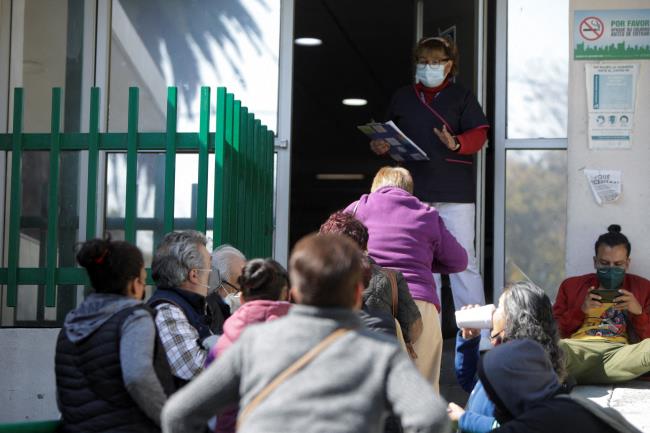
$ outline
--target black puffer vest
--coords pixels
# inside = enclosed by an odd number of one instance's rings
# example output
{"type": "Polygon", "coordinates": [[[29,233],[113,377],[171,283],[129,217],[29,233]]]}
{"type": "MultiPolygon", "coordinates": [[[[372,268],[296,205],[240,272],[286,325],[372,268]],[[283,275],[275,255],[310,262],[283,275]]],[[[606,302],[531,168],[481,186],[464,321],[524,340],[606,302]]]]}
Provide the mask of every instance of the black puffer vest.
{"type": "MultiPolygon", "coordinates": [[[[63,421],[60,432],[159,432],[160,428],[148,418],[131,397],[124,385],[120,360],[120,339],[122,325],[126,318],[137,309],[142,308],[155,315],[151,309],[142,304],[123,310],[115,314],[86,339],[76,344],[68,340],[64,327],[59,334],[55,360],[58,399],[63,421]]],[[[173,381],[164,351],[157,338],[154,355],[154,369],[165,391],[169,396],[173,391],[173,381]]]]}

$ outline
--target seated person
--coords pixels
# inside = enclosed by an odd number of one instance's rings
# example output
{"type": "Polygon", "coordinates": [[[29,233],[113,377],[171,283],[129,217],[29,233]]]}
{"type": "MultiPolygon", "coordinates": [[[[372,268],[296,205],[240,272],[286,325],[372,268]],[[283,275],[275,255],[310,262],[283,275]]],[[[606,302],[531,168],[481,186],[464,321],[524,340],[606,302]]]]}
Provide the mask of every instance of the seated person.
{"type": "MultiPolygon", "coordinates": [[[[543,290],[531,282],[523,281],[509,284],[505,287],[493,316],[492,323],[491,343],[495,346],[507,341],[523,339],[531,339],[541,344],[551,360],[555,372],[561,381],[565,375],[562,353],[559,347],[559,334],[552,313],[551,301],[543,290]]],[[[494,405],[487,396],[483,387],[477,376],[479,357],[480,330],[462,328],[457,336],[456,345],[455,370],[458,382],[462,388],[471,393],[465,409],[451,402],[448,409],[451,420],[457,422],[461,432],[481,433],[491,431],[497,424],[493,415],[494,405]]]]}
{"type": "Polygon", "coordinates": [[[553,310],[562,337],[561,346],[565,354],[567,370],[579,384],[596,383],[616,383],[633,379],[650,371],[650,280],[626,272],[630,264],[631,245],[626,236],[621,233],[621,226],[610,225],[607,233],[600,236],[595,244],[594,273],[566,279],[560,286],[553,310]],[[613,298],[600,290],[616,291],[613,298]],[[599,294],[594,293],[594,289],[599,289],[599,294]],[[636,344],[629,344],[638,340],[642,340],[636,344]]]}
{"type": "Polygon", "coordinates": [[[297,243],[290,258],[290,276],[292,296],[296,303],[286,316],[273,321],[249,326],[234,344],[200,375],[173,396],[163,410],[161,418],[164,433],[203,432],[208,417],[230,405],[240,403],[237,432],[343,432],[358,433],[382,431],[384,418],[390,411],[399,416],[405,432],[448,432],[449,426],[443,402],[392,337],[368,330],[362,326],[356,311],[360,308],[363,288],[362,277],[362,253],[353,241],[343,235],[324,234],[307,236],[297,243]]]}
{"type": "Polygon", "coordinates": [[[617,411],[611,408],[602,408],[595,403],[580,397],[565,394],[546,351],[540,344],[532,340],[522,339],[509,342],[488,352],[479,363],[478,375],[489,398],[495,405],[495,417],[501,426],[493,431],[499,433],[525,433],[542,432],[565,433],[585,432],[594,433],[638,433],[639,431],[622,417],[617,411]]]}

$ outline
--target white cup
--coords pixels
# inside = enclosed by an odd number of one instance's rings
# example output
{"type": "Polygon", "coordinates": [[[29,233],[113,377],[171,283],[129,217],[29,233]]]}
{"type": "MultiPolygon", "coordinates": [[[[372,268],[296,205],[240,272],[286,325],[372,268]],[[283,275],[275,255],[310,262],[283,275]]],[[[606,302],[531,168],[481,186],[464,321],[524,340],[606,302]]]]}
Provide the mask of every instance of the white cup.
{"type": "Polygon", "coordinates": [[[493,303],[488,305],[456,311],[455,313],[457,328],[486,329],[490,329],[492,326],[492,317],[496,308],[493,303]]]}

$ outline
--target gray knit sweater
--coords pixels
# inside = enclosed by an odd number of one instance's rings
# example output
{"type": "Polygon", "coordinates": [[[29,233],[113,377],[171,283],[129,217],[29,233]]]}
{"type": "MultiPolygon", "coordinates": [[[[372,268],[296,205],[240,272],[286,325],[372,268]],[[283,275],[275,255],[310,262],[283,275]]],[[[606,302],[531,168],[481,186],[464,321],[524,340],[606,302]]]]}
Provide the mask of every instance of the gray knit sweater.
{"type": "Polygon", "coordinates": [[[218,360],[170,399],[163,409],[162,418],[163,432],[174,433],[202,432],[206,422],[215,412],[241,400],[241,408],[245,407],[270,381],[337,328],[348,327],[356,329],[338,340],[318,355],[312,362],[273,391],[249,416],[237,432],[242,433],[301,433],[308,432],[347,433],[382,432],[384,417],[390,410],[401,418],[405,432],[449,432],[445,403],[433,390],[392,338],[369,331],[362,327],[358,317],[352,310],[319,308],[299,305],[293,307],[287,316],[272,322],[249,327],[235,344],[222,354],[218,360]]]}

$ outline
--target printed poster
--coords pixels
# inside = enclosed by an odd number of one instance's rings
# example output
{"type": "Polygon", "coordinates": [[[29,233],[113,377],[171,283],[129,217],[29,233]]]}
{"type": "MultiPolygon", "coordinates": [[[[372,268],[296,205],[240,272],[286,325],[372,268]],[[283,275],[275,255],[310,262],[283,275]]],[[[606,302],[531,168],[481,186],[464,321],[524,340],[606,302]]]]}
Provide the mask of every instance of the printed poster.
{"type": "Polygon", "coordinates": [[[650,59],[650,9],[629,9],[627,10],[575,10],[574,15],[573,29],[574,51],[574,59],[581,60],[650,59]]]}
{"type": "Polygon", "coordinates": [[[595,200],[597,204],[602,206],[603,204],[612,203],[619,199],[621,194],[621,179],[622,175],[621,171],[615,170],[585,169],[584,173],[588,181],[595,200]]]}
{"type": "Polygon", "coordinates": [[[587,93],[589,149],[629,149],[631,145],[635,111],[636,85],[639,68],[639,64],[627,64],[609,63],[595,64],[589,63],[585,65],[587,93]]]}

